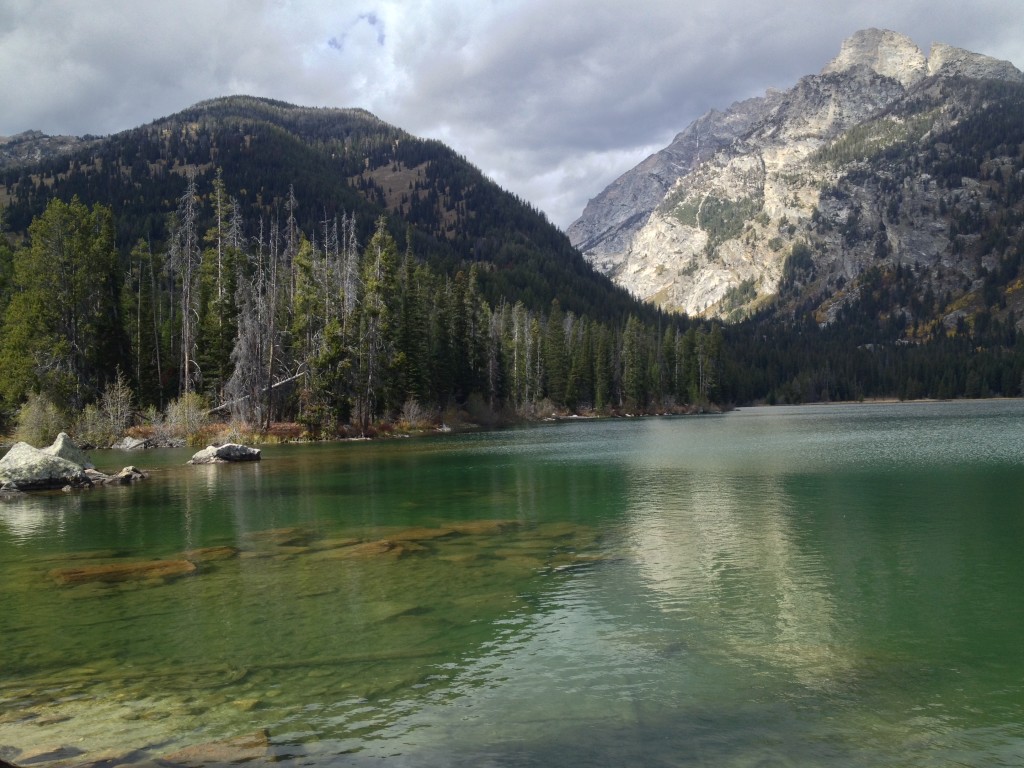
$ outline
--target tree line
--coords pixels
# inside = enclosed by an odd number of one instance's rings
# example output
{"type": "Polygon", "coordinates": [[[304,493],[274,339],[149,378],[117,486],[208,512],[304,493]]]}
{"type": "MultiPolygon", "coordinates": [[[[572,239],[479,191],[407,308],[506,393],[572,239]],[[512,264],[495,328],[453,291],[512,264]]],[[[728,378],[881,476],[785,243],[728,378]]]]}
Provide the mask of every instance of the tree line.
{"type": "Polygon", "coordinates": [[[543,312],[512,297],[489,300],[480,289],[480,270],[495,268],[470,262],[451,274],[439,272],[415,253],[413,232],[393,234],[384,215],[367,228],[354,214],[322,212],[315,227],[300,226],[300,204],[293,187],[270,214],[249,220],[218,172],[205,190],[192,174],[169,219],[163,244],[139,239],[126,255],[119,255],[114,216],[105,205],[53,199],[29,227],[28,243],[15,248],[0,245],[0,302],[5,342],[0,349],[0,398],[9,417],[31,393],[72,414],[100,401],[113,382],[129,383],[138,407],[163,410],[184,398],[201,398],[208,408],[262,430],[279,421],[300,422],[311,436],[370,431],[382,420],[440,419],[447,408],[466,411],[477,422],[546,415],[552,411],[645,412],[707,404],[718,399],[721,389],[722,331],[681,318],[656,325],[631,314],[623,322],[601,321],[564,309],[556,297],[543,312]],[[363,244],[359,231],[373,232],[363,244]]]}

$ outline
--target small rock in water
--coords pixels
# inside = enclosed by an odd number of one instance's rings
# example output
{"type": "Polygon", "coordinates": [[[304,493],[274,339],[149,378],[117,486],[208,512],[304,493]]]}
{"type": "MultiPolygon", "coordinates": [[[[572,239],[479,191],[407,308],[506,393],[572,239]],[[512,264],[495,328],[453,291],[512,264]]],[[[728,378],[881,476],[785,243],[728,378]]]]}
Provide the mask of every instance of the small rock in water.
{"type": "Polygon", "coordinates": [[[244,445],[229,443],[219,446],[209,446],[193,455],[188,463],[193,465],[250,461],[259,461],[261,457],[261,450],[244,445]]]}
{"type": "Polygon", "coordinates": [[[151,447],[149,440],[125,436],[110,447],[115,450],[142,450],[151,447]]]}

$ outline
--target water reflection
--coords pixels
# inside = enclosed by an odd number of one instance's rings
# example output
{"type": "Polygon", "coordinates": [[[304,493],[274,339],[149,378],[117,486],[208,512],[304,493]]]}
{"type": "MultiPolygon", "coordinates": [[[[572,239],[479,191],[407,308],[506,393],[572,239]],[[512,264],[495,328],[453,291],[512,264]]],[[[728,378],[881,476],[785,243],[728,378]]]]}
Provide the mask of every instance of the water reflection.
{"type": "Polygon", "coordinates": [[[67,516],[79,513],[81,509],[80,496],[70,494],[56,509],[53,495],[28,497],[24,496],[0,501],[0,530],[14,545],[23,546],[31,544],[33,540],[60,540],[64,538],[66,531],[67,516]]]}
{"type": "Polygon", "coordinates": [[[715,644],[702,650],[706,654],[727,656],[730,662],[782,670],[805,686],[822,686],[846,675],[854,662],[842,649],[842,639],[836,636],[835,608],[828,571],[816,554],[802,550],[796,543],[792,526],[793,500],[780,478],[764,476],[740,486],[733,478],[693,473],[680,466],[673,468],[662,464],[653,470],[643,464],[629,474],[632,500],[627,518],[631,553],[656,605],[662,611],[678,614],[681,625],[715,644]]]}

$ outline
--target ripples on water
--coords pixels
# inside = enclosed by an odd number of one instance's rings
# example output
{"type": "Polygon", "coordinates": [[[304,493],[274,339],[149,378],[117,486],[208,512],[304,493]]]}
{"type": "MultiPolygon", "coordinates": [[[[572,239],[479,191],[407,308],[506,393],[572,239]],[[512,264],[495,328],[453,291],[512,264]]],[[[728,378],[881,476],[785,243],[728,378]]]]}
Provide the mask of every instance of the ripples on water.
{"type": "Polygon", "coordinates": [[[144,486],[0,505],[0,634],[0,758],[15,759],[55,744],[80,745],[79,761],[139,749],[136,759],[152,759],[188,745],[269,729],[268,755],[294,765],[522,765],[987,765],[1024,763],[1024,663],[1018,650],[1024,622],[1020,599],[1024,447],[1020,402],[752,409],[718,417],[573,423],[433,440],[268,449],[263,466],[186,468],[174,453],[144,486]],[[178,557],[185,549],[232,545],[239,554],[172,583],[56,586],[46,574],[67,565],[178,557]],[[366,556],[352,556],[355,541],[369,542],[366,556]]]}

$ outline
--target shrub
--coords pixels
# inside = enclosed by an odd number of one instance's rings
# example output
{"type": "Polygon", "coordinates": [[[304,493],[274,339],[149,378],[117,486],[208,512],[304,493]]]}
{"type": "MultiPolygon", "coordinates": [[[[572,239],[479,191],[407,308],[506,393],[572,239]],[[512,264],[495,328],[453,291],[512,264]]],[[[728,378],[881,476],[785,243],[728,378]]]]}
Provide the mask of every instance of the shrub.
{"type": "Polygon", "coordinates": [[[183,438],[191,444],[202,439],[203,431],[208,423],[207,403],[201,394],[189,391],[170,403],[167,408],[164,423],[166,430],[173,436],[183,438]]]}
{"type": "Polygon", "coordinates": [[[108,383],[101,398],[100,407],[102,413],[107,422],[109,431],[114,439],[124,435],[134,422],[134,409],[133,404],[134,394],[120,370],[118,370],[115,380],[108,383]]]}
{"type": "Polygon", "coordinates": [[[44,394],[30,393],[27,400],[19,409],[16,419],[15,439],[40,447],[51,444],[62,430],[65,417],[54,403],[44,394]]]}
{"type": "Polygon", "coordinates": [[[107,418],[95,404],[89,404],[83,410],[76,421],[73,433],[77,446],[84,448],[105,448],[111,445],[116,438],[110,430],[110,424],[107,418]]]}
{"type": "Polygon", "coordinates": [[[429,410],[425,408],[414,398],[410,397],[404,402],[399,419],[399,423],[405,430],[416,429],[422,429],[429,428],[434,420],[433,415],[429,410]]]}

